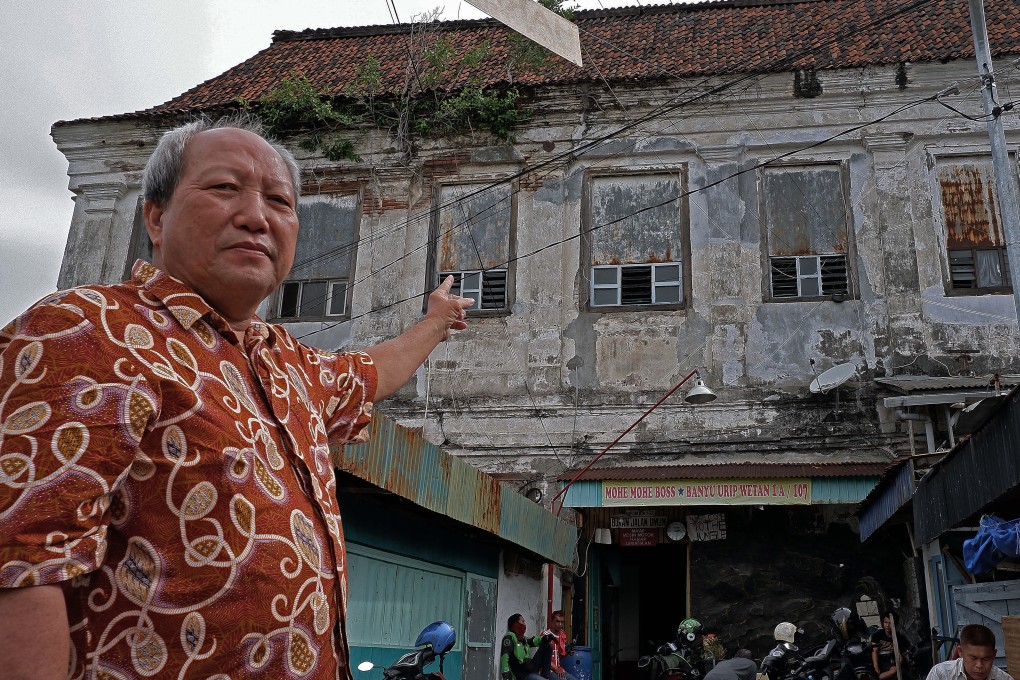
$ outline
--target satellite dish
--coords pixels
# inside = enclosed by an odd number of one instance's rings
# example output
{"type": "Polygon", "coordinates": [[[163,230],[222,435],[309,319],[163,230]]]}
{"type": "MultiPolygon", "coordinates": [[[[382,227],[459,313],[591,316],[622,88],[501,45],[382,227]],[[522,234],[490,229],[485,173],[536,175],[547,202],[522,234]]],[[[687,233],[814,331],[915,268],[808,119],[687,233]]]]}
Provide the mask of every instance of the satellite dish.
{"type": "Polygon", "coordinates": [[[844,383],[856,375],[857,371],[856,365],[852,363],[843,363],[835,366],[825,371],[810,382],[809,388],[812,393],[825,393],[844,383]]]}

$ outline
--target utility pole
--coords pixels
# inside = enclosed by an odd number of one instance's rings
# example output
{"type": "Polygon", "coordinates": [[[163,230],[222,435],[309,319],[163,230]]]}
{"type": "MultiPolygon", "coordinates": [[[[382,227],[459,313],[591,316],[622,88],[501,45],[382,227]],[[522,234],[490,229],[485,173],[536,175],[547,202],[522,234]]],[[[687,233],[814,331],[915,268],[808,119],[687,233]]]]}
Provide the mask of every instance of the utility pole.
{"type": "Polygon", "coordinates": [[[1001,116],[1003,111],[997,100],[996,87],[984,13],[983,0],[969,0],[970,16],[979,75],[981,79],[985,112],[989,119],[987,125],[989,134],[996,191],[1005,235],[1011,282],[1018,319],[1020,319],[1020,218],[1016,193],[1016,166],[1010,162],[1001,116]]]}

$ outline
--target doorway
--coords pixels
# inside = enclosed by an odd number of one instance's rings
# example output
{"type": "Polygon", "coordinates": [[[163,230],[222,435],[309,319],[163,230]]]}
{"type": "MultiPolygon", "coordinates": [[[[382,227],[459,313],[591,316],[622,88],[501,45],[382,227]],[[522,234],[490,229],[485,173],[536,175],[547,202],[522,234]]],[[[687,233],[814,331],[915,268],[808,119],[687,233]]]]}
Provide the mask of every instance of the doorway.
{"type": "Polygon", "coordinates": [[[640,656],[653,653],[657,646],[674,639],[678,624],[686,617],[687,577],[687,543],[680,542],[651,546],[615,548],[607,566],[602,594],[603,606],[603,655],[607,662],[603,667],[605,680],[638,680],[637,662],[640,656]]]}

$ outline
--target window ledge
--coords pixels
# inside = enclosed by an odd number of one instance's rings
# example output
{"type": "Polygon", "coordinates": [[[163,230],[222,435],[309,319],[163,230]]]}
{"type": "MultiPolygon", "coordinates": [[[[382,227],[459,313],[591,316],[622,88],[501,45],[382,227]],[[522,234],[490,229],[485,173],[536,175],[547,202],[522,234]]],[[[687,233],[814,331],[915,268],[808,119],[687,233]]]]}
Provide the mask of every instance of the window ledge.
{"type": "Polygon", "coordinates": [[[596,313],[638,312],[687,311],[687,305],[682,304],[648,304],[626,305],[604,305],[594,306],[590,304],[586,305],[586,311],[596,313]]]}
{"type": "Polygon", "coordinates": [[[1012,288],[1006,287],[998,287],[994,288],[953,289],[945,290],[945,297],[970,296],[1006,295],[1013,295],[1012,288]]]}

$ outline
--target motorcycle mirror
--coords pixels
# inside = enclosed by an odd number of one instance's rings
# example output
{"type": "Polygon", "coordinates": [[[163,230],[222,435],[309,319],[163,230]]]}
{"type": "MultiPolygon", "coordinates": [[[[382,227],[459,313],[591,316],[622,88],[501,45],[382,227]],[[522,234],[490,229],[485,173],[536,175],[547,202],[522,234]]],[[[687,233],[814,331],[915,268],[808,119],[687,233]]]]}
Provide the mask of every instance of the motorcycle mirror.
{"type": "Polygon", "coordinates": [[[365,672],[372,670],[375,666],[371,661],[364,661],[357,665],[357,669],[360,671],[365,672]]]}

